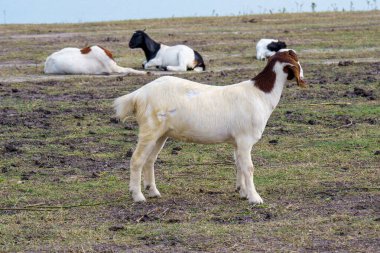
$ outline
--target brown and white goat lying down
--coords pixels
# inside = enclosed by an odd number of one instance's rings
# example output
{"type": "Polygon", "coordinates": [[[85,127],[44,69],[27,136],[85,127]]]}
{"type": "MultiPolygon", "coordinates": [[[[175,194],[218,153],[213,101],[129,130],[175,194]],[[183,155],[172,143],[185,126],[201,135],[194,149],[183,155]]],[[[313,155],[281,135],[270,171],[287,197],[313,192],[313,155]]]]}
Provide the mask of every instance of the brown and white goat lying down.
{"type": "Polygon", "coordinates": [[[44,72],[47,74],[97,74],[95,75],[117,73],[141,75],[148,74],[144,71],[140,71],[129,68],[118,66],[114,60],[111,52],[103,47],[97,46],[93,46],[80,49],[78,48],[65,48],[50,55],[45,62],[44,72]]]}
{"type": "Polygon", "coordinates": [[[141,189],[141,183],[142,171],[144,176],[144,186],[148,191],[148,197],[159,197],[160,195],[155,183],[154,170],[154,164],[159,153],[168,137],[190,142],[210,144],[215,143],[231,143],[234,147],[234,153],[237,169],[237,176],[236,187],[239,191],[241,197],[248,198],[249,203],[263,203],[262,199],[256,191],[253,180],[253,164],[251,158],[251,148],[261,137],[268,119],[280,100],[281,94],[286,81],[295,78],[299,86],[305,87],[302,68],[294,51],[289,50],[276,53],[270,58],[264,70],[251,80],[225,86],[215,86],[202,84],[175,77],[167,76],[161,77],[151,82],[131,93],[117,98],[114,102],[114,107],[119,118],[124,121],[128,115],[135,114],[139,127],[138,143],[131,159],[130,166],[131,171],[129,188],[134,201],[146,201],[141,189]]]}

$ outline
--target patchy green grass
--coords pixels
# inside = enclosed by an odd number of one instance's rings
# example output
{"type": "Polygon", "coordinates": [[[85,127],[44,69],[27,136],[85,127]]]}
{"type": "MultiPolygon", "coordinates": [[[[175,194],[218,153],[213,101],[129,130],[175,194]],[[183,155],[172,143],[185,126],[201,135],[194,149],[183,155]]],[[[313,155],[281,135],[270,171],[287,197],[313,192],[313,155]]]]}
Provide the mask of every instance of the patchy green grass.
{"type": "Polygon", "coordinates": [[[379,53],[380,16],[378,11],[367,12],[284,14],[235,17],[185,18],[56,25],[1,25],[0,36],[3,51],[0,58],[0,251],[17,252],[29,251],[152,252],[336,252],[377,252],[379,245],[380,111],[379,53]],[[140,68],[143,57],[142,51],[126,48],[133,30],[145,27],[154,39],[170,45],[184,42],[204,55],[208,69],[205,73],[178,73],[182,77],[203,83],[226,85],[253,78],[266,64],[255,60],[255,43],[262,37],[283,39],[298,52],[309,88],[301,89],[290,83],[285,90],[282,99],[269,121],[261,141],[255,145],[252,154],[255,170],[256,188],[265,201],[263,205],[253,206],[240,199],[234,189],[235,173],[231,147],[227,145],[199,145],[168,140],[156,164],[156,181],[163,198],[149,200],[145,203],[133,203],[128,193],[130,152],[136,145],[137,126],[132,119],[124,125],[113,121],[112,101],[116,97],[134,90],[156,78],[152,76],[49,76],[43,75],[43,62],[49,54],[64,47],[98,44],[112,50],[119,65],[140,68]],[[339,67],[338,61],[353,61],[339,67]]]}

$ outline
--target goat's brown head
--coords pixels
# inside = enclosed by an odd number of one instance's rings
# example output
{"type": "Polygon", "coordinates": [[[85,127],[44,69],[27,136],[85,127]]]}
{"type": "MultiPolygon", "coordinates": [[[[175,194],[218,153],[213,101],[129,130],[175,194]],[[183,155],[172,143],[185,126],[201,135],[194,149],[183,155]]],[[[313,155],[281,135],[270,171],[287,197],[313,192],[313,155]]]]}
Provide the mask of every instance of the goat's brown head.
{"type": "Polygon", "coordinates": [[[255,83],[255,86],[264,92],[269,93],[273,89],[276,78],[276,75],[273,69],[276,63],[278,62],[282,63],[284,73],[287,73],[287,79],[290,80],[296,78],[297,84],[301,87],[306,87],[306,84],[303,79],[303,70],[298,60],[298,58],[294,50],[288,49],[281,49],[281,50],[269,58],[267,64],[263,70],[257,76],[252,79],[255,83]]]}
{"type": "Polygon", "coordinates": [[[268,62],[274,60],[282,62],[287,63],[283,69],[285,73],[289,73],[287,79],[290,80],[296,78],[297,85],[304,88],[306,87],[306,82],[302,79],[304,78],[303,74],[303,70],[298,59],[298,57],[294,50],[288,49],[282,49],[274,55],[268,59],[268,62]]]}

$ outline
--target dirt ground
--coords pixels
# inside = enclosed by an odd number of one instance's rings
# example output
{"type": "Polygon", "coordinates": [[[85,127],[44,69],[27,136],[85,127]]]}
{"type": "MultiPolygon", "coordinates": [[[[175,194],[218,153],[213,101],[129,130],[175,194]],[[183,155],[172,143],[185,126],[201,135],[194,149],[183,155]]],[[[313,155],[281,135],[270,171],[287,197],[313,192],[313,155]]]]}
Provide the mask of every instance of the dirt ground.
{"type": "Polygon", "coordinates": [[[100,23],[40,25],[0,25],[0,251],[9,252],[250,252],[377,252],[379,248],[380,196],[379,192],[380,160],[380,46],[380,11],[368,12],[258,15],[254,16],[144,20],[100,23]],[[128,193],[129,160],[137,141],[138,126],[132,119],[123,125],[113,117],[112,102],[116,97],[132,91],[162,75],[174,75],[202,83],[228,85],[253,78],[266,64],[255,59],[255,43],[263,37],[283,39],[298,52],[309,88],[300,90],[294,83],[288,83],[280,102],[270,119],[261,141],[255,145],[252,156],[255,167],[255,185],[265,203],[251,206],[234,191],[235,173],[231,147],[227,145],[199,145],[169,140],[156,163],[156,179],[162,198],[149,200],[145,203],[133,203],[128,193]],[[143,51],[128,49],[127,44],[133,31],[143,27],[155,39],[169,45],[181,43],[189,45],[201,53],[207,65],[207,71],[200,73],[175,73],[154,71],[152,75],[144,76],[111,75],[107,76],[69,75],[59,76],[43,74],[43,63],[48,55],[64,47],[82,47],[96,43],[112,50],[119,65],[139,69],[143,60],[143,51]]]}

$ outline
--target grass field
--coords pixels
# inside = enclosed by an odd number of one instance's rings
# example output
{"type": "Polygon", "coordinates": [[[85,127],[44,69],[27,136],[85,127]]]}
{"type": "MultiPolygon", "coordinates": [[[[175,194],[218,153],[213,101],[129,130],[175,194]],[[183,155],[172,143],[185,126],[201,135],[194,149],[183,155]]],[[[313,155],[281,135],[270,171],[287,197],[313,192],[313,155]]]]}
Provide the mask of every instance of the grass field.
{"type": "Polygon", "coordinates": [[[0,252],[7,252],[233,252],[377,252],[380,247],[380,102],[380,11],[367,12],[284,14],[231,17],[165,19],[96,23],[40,25],[0,25],[0,252]],[[271,116],[261,141],[255,145],[252,154],[255,167],[255,185],[265,204],[253,206],[240,199],[234,190],[235,176],[231,147],[227,145],[199,145],[169,140],[156,163],[156,179],[162,198],[149,200],[145,203],[133,203],[128,191],[130,153],[136,144],[137,125],[132,120],[124,124],[115,122],[111,105],[114,98],[137,89],[158,76],[48,76],[43,74],[43,63],[48,55],[64,47],[80,47],[97,44],[110,49],[120,65],[139,69],[143,60],[143,51],[129,49],[127,45],[133,31],[145,28],[154,39],[169,45],[184,43],[199,51],[205,59],[207,71],[203,73],[180,73],[175,75],[199,82],[218,85],[232,84],[254,77],[266,64],[255,60],[255,44],[261,38],[278,38],[286,41],[289,47],[297,50],[309,88],[300,90],[293,82],[288,84],[279,105],[271,116]]]}

